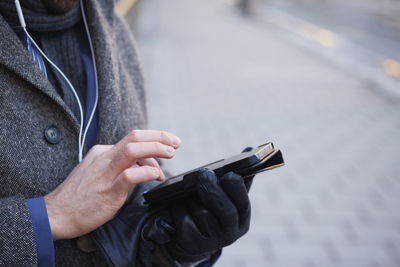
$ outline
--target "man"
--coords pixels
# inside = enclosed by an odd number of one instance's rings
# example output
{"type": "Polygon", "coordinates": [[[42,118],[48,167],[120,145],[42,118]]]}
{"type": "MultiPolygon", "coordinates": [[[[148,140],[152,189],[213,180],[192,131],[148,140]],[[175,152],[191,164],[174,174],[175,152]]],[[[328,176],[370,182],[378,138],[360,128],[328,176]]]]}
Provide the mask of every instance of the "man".
{"type": "Polygon", "coordinates": [[[155,184],[154,180],[164,181],[165,176],[154,158],[172,158],[181,141],[173,134],[160,131],[140,130],[146,127],[145,95],[142,75],[133,39],[126,25],[114,11],[114,0],[91,0],[79,2],[75,0],[20,0],[28,32],[24,32],[13,0],[0,1],[0,149],[0,266],[103,266],[162,265],[193,265],[210,264],[217,259],[221,248],[231,243],[244,234],[249,227],[250,209],[246,188],[241,178],[232,173],[218,180],[215,174],[205,171],[199,177],[198,191],[200,200],[188,206],[184,203],[158,212],[142,205],[141,193],[155,184]],[[77,161],[82,137],[86,145],[83,161],[77,161]],[[46,55],[61,69],[61,73],[45,59],[46,55]],[[93,247],[90,239],[86,238],[89,232],[98,247],[93,247]],[[73,86],[75,92],[64,78],[64,73],[73,86]],[[80,133],[80,126],[87,130],[87,134],[80,133]],[[41,47],[36,47],[34,41],[41,47]]]}

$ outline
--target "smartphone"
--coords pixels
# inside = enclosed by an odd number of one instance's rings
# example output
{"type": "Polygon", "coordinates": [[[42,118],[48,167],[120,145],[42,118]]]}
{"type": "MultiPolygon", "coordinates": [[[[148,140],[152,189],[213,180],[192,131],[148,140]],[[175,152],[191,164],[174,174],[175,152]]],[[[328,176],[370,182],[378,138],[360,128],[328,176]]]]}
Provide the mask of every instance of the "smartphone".
{"type": "Polygon", "coordinates": [[[229,172],[232,171],[240,175],[245,179],[258,173],[277,167],[283,166],[284,162],[282,154],[280,150],[275,149],[272,143],[267,143],[265,144],[226,159],[222,159],[197,168],[170,178],[161,184],[144,193],[144,198],[147,204],[154,206],[162,205],[166,205],[174,201],[179,201],[185,198],[190,197],[196,194],[196,185],[198,174],[203,167],[214,171],[217,176],[220,177],[229,172]]]}

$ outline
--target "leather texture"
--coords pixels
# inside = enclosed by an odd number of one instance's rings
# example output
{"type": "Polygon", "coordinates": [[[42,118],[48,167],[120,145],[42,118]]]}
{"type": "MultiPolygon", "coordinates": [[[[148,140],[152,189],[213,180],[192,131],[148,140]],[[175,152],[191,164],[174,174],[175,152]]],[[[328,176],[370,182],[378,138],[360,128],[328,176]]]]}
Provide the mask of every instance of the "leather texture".
{"type": "MultiPolygon", "coordinates": [[[[232,172],[226,174],[219,179],[211,170],[205,170],[198,176],[197,190],[199,198],[187,203],[183,203],[170,210],[173,225],[176,230],[171,241],[165,245],[167,250],[172,257],[181,262],[188,262],[200,260],[231,244],[246,233],[249,229],[250,223],[251,206],[248,196],[248,191],[242,177],[232,172]]],[[[248,184],[251,183],[252,178],[248,178],[248,184]]]]}
{"type": "Polygon", "coordinates": [[[158,182],[152,181],[151,182],[143,183],[134,187],[133,191],[130,197],[114,218],[91,233],[90,236],[106,259],[108,266],[116,267],[135,266],[151,266],[151,250],[146,250],[145,253],[150,253],[148,260],[150,265],[144,264],[137,259],[137,255],[143,255],[143,252],[137,252],[139,246],[140,246],[142,230],[147,220],[160,210],[151,210],[148,205],[146,205],[142,194],[154,186],[158,182]]]}
{"type": "MultiPolygon", "coordinates": [[[[248,196],[248,191],[251,185],[253,177],[247,178],[245,182],[242,177],[232,172],[218,178],[211,170],[203,170],[198,177],[197,190],[197,197],[183,203],[177,203],[167,208],[163,207],[152,208],[144,204],[143,197],[130,198],[114,219],[110,221],[92,233],[91,236],[100,249],[110,266],[152,266],[152,263],[161,261],[153,258],[155,250],[163,250],[167,255],[164,260],[171,258],[179,262],[195,262],[205,259],[222,248],[231,244],[248,231],[250,223],[250,202],[248,196]]],[[[136,191],[133,195],[137,196],[140,192],[136,191]]]]}

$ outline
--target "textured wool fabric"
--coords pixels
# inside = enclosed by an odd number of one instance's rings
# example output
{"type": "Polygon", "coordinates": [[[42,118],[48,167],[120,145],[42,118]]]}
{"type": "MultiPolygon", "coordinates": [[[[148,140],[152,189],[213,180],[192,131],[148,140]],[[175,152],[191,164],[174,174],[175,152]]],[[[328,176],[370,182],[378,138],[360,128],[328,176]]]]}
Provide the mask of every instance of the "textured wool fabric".
{"type": "MultiPolygon", "coordinates": [[[[50,33],[37,33],[36,36],[40,41],[42,48],[46,54],[62,71],[67,77],[72,84],[78,95],[81,103],[84,105],[86,101],[86,77],[82,61],[80,55],[79,41],[78,39],[77,26],[50,33]]],[[[80,120],[80,115],[79,106],[72,90],[60,73],[53,68],[50,64],[46,64],[49,75],[49,79],[51,83],[56,89],[66,104],[72,111],[77,119],[80,120]]]]}
{"type": "MultiPolygon", "coordinates": [[[[56,15],[50,13],[41,1],[33,0],[20,0],[23,7],[24,17],[26,17],[27,26],[36,43],[40,44],[42,49],[51,60],[59,67],[69,80],[78,94],[81,103],[85,103],[86,87],[85,74],[83,69],[83,65],[80,54],[77,26],[83,27],[83,25],[77,25],[82,19],[78,1],[74,8],[69,13],[56,15]]],[[[72,111],[77,119],[80,120],[80,112],[78,103],[71,88],[59,72],[46,61],[44,61],[48,74],[48,78],[52,84],[72,111]]],[[[14,5],[12,1],[4,1],[0,3],[0,12],[10,25],[18,25],[18,17],[14,5]]]]}
{"type": "MultiPolygon", "coordinates": [[[[0,266],[36,266],[36,250],[31,221],[26,204],[26,198],[44,196],[63,182],[78,162],[78,137],[79,125],[77,119],[49,81],[45,77],[7,22],[0,15],[0,196],[0,266]],[[54,145],[45,140],[44,131],[48,125],[53,125],[61,131],[61,141],[54,145]]],[[[145,93],[142,74],[133,38],[126,24],[114,11],[114,0],[89,0],[84,3],[94,48],[99,80],[99,123],[97,143],[104,144],[114,144],[133,129],[142,129],[146,127],[145,93]]],[[[75,240],[55,241],[55,254],[56,266],[103,266],[106,265],[99,252],[86,253],[78,249],[75,240]]]]}

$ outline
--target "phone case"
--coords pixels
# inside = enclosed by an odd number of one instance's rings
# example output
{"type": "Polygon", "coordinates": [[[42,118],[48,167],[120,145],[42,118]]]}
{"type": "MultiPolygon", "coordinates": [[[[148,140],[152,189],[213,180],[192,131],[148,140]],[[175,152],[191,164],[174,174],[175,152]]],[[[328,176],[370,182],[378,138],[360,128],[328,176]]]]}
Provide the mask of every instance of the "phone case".
{"type": "Polygon", "coordinates": [[[183,198],[192,196],[195,192],[197,179],[199,172],[203,167],[214,171],[217,176],[220,177],[229,172],[232,171],[239,174],[246,179],[246,177],[277,167],[284,165],[284,162],[281,151],[275,149],[272,143],[268,143],[226,159],[222,159],[208,164],[168,179],[163,183],[143,194],[147,204],[153,205],[166,205],[171,202],[179,200],[183,198]]]}

